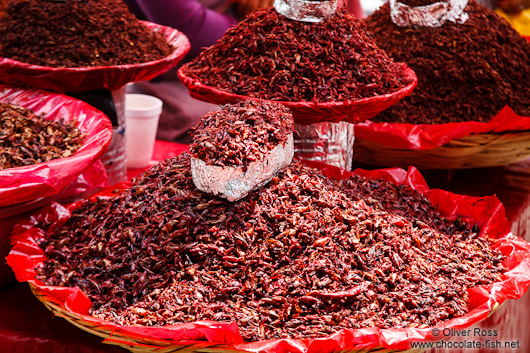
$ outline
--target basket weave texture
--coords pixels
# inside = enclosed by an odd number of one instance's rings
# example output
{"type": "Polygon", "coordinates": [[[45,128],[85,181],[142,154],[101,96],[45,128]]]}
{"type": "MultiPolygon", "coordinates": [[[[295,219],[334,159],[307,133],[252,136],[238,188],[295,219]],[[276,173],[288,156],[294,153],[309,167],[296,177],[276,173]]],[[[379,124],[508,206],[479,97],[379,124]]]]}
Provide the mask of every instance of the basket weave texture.
{"type": "Polygon", "coordinates": [[[470,135],[455,139],[442,146],[425,150],[411,149],[403,149],[386,146],[360,138],[355,139],[353,158],[354,162],[377,166],[405,167],[412,165],[421,169],[461,169],[491,167],[502,166],[522,161],[530,157],[530,131],[522,131],[523,132],[482,134],[470,135]]]}
{"type": "MultiPolygon", "coordinates": [[[[176,345],[172,342],[159,339],[143,337],[134,337],[117,332],[113,332],[107,327],[98,325],[93,322],[88,322],[78,315],[65,309],[63,305],[59,303],[53,298],[44,293],[30,282],[29,284],[32,291],[36,298],[44,304],[55,316],[63,318],[75,326],[87,332],[95,335],[104,339],[104,343],[116,345],[134,352],[139,353],[155,352],[160,353],[190,353],[194,352],[201,353],[248,353],[249,351],[238,350],[231,346],[219,344],[210,344],[206,342],[199,344],[197,342],[187,345],[176,345]]],[[[365,348],[349,350],[340,353],[423,353],[427,349],[416,349],[400,350],[382,348],[365,348]]]]}

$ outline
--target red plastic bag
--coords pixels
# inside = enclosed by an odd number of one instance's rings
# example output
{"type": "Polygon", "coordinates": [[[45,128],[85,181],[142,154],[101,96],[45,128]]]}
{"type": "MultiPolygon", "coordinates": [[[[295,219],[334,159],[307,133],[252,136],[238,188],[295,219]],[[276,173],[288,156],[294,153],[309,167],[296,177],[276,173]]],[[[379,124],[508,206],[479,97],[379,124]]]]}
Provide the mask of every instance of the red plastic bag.
{"type": "Polygon", "coordinates": [[[122,87],[130,82],[147,81],[176,66],[181,59],[186,55],[190,48],[190,44],[186,36],[175,29],[153,23],[142,21],[144,25],[162,34],[169,44],[175,46],[172,54],[165,58],[158,60],[144,63],[128,65],[64,68],[49,67],[29,64],[7,58],[0,58],[0,82],[15,86],[30,87],[62,92],[77,92],[98,89],[106,89],[112,91],[122,87]]]}
{"type": "MultiPolygon", "coordinates": [[[[409,68],[404,65],[404,76],[412,81],[410,84],[398,91],[388,94],[371,97],[353,101],[329,102],[324,103],[308,102],[273,101],[282,104],[292,110],[294,121],[300,124],[310,124],[322,122],[337,122],[344,121],[352,123],[360,122],[371,118],[410,94],[416,86],[417,80],[415,73],[409,68]]],[[[180,79],[190,92],[191,96],[197,99],[216,104],[232,104],[244,100],[249,99],[249,97],[235,94],[217,89],[202,83],[199,80],[186,76],[181,67],[178,71],[178,75],[180,79]]],[[[269,102],[268,100],[261,100],[269,102]]]]}
{"type": "Polygon", "coordinates": [[[97,161],[79,175],[75,180],[71,182],[59,196],[56,201],[63,203],[67,203],[86,198],[85,194],[88,196],[101,189],[109,186],[107,172],[101,159],[98,159],[97,161]]]}
{"type": "Polygon", "coordinates": [[[374,123],[370,121],[363,122],[355,126],[355,133],[356,137],[379,144],[396,148],[407,149],[426,149],[438,147],[444,145],[452,140],[473,134],[490,133],[498,133],[530,130],[530,117],[525,117],[517,115],[512,109],[506,105],[493,119],[486,123],[473,121],[432,125],[422,124],[374,123]]]}
{"type": "MultiPolygon", "coordinates": [[[[52,93],[40,90],[27,90],[0,85],[0,102],[6,103],[30,109],[36,114],[48,119],[56,121],[62,118],[66,120],[77,119],[77,125],[86,135],[82,147],[73,155],[66,158],[57,159],[44,163],[0,170],[0,211],[8,211],[19,213],[32,209],[35,203],[45,203],[56,197],[83,172],[93,165],[100,156],[106,151],[112,136],[112,126],[106,115],[86,103],[64,95],[52,93]]],[[[0,217],[5,217],[5,212],[1,212],[0,217]]]]}
{"type": "MultiPolygon", "coordinates": [[[[364,347],[383,347],[395,349],[408,349],[411,342],[442,339],[431,334],[432,328],[418,329],[413,328],[391,329],[368,328],[362,329],[344,329],[325,337],[314,339],[277,339],[244,343],[234,323],[222,323],[207,321],[162,327],[120,326],[107,321],[99,320],[87,314],[91,305],[90,300],[77,288],[70,288],[46,286],[36,279],[34,268],[46,258],[34,239],[44,236],[44,230],[35,227],[38,222],[62,224],[69,216],[71,209],[78,207],[79,203],[73,204],[66,207],[53,203],[28,220],[15,226],[12,240],[14,247],[7,259],[19,281],[28,281],[42,293],[53,298],[56,303],[84,320],[90,325],[104,327],[115,335],[104,342],[118,343],[117,333],[146,342],[156,338],[173,345],[197,345],[193,348],[221,345],[228,345],[227,350],[232,348],[254,352],[317,353],[347,350],[364,347]]],[[[470,222],[477,222],[481,230],[480,235],[496,239],[494,247],[508,257],[503,263],[507,269],[503,276],[502,281],[469,289],[470,305],[470,312],[464,316],[447,321],[437,326],[440,330],[447,328],[461,329],[472,325],[486,318],[496,307],[507,299],[516,299],[522,296],[530,284],[530,243],[510,234],[503,206],[496,197],[472,197],[454,194],[441,190],[429,189],[420,173],[414,167],[407,170],[395,168],[375,171],[356,170],[352,172],[371,177],[383,178],[398,183],[408,185],[424,193],[443,215],[450,217],[461,216],[470,222]]],[[[353,173],[313,162],[308,164],[321,167],[327,175],[336,178],[345,178],[353,173]]]]}

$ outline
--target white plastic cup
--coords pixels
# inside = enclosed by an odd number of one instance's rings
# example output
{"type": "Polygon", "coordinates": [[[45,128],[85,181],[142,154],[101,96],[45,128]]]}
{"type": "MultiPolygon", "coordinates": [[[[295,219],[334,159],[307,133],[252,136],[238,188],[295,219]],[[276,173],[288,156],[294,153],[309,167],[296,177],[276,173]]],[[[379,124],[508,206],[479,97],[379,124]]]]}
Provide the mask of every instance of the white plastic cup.
{"type": "Polygon", "coordinates": [[[125,94],[125,114],[126,126],[125,128],[127,168],[143,168],[149,166],[152,158],[158,122],[162,109],[163,104],[161,100],[153,96],[141,94],[125,94]]]}

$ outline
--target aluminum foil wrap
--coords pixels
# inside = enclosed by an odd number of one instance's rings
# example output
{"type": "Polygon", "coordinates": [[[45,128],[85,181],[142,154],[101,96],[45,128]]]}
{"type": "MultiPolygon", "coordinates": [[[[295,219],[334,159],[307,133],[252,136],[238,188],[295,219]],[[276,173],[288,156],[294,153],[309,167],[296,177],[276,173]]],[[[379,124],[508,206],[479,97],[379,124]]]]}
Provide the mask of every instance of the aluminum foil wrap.
{"type": "Polygon", "coordinates": [[[274,0],[273,5],[276,11],[280,14],[292,20],[306,22],[321,22],[328,18],[332,17],[336,11],[338,2],[337,0],[321,1],[290,0],[274,0]]]}
{"type": "Polygon", "coordinates": [[[257,189],[269,182],[281,169],[286,167],[291,163],[294,152],[294,140],[292,133],[285,144],[280,144],[268,153],[263,160],[250,163],[246,169],[239,167],[207,165],[202,159],[191,157],[191,171],[194,184],[200,190],[207,193],[213,194],[231,201],[235,201],[244,197],[253,190],[257,189]]]}
{"type": "Polygon", "coordinates": [[[441,27],[445,22],[450,21],[456,23],[465,23],[470,16],[464,10],[469,0],[450,0],[438,2],[428,5],[415,7],[406,5],[396,0],[389,0],[391,20],[398,26],[407,27],[419,26],[426,27],[441,27]]]}
{"type": "Polygon", "coordinates": [[[347,170],[351,170],[352,166],[354,138],[354,124],[343,122],[333,123],[327,122],[313,124],[307,125],[295,124],[294,143],[295,156],[300,159],[323,162],[327,164],[339,167],[347,170]]]}
{"type": "Polygon", "coordinates": [[[127,180],[126,153],[126,149],[125,130],[126,126],[125,117],[125,86],[111,92],[114,105],[117,117],[117,125],[113,124],[113,135],[109,147],[101,159],[107,173],[109,186],[127,180]]]}

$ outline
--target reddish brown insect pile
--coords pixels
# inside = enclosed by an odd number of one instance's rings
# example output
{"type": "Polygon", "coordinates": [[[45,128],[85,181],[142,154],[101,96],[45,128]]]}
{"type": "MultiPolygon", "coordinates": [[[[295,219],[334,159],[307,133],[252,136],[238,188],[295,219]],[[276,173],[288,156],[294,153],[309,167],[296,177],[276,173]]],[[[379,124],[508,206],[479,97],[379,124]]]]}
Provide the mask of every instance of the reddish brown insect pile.
{"type": "Polygon", "coordinates": [[[121,324],[164,325],[201,320],[236,321],[246,341],[283,337],[318,337],[346,328],[373,327],[425,327],[466,313],[468,308],[466,288],[498,281],[503,271],[501,254],[491,249],[489,241],[480,237],[468,225],[441,218],[426,199],[414,191],[387,183],[356,178],[344,182],[334,181],[322,176],[318,170],[294,163],[265,186],[239,201],[231,203],[197,191],[191,179],[189,155],[182,155],[151,168],[135,181],[131,189],[116,197],[84,203],[62,227],[51,232],[41,245],[49,259],[38,271],[38,277],[49,285],[78,286],[93,300],[92,315],[121,324]],[[415,220],[401,215],[415,215],[415,220]]]}
{"type": "MultiPolygon", "coordinates": [[[[527,82],[530,75],[530,63],[525,58],[530,58],[530,43],[522,37],[503,19],[494,12],[479,4],[474,0],[470,0],[465,10],[470,18],[464,23],[456,23],[449,21],[440,27],[401,27],[394,24],[390,17],[390,7],[387,3],[367,18],[366,23],[377,44],[387,52],[394,60],[407,63],[414,71],[418,78],[418,84],[413,93],[377,116],[373,121],[384,122],[420,124],[436,124],[466,121],[489,121],[503,108],[507,105],[520,115],[530,116],[530,86],[527,82]]],[[[428,1],[419,1],[412,4],[424,3],[428,1]]]]}
{"type": "Polygon", "coordinates": [[[189,147],[190,152],[194,157],[202,160],[211,165],[225,166],[229,165],[242,166],[248,165],[250,162],[262,160],[264,155],[280,144],[286,142],[293,129],[293,122],[292,115],[289,110],[280,104],[269,103],[260,103],[256,101],[246,101],[232,105],[224,105],[220,111],[210,113],[203,117],[193,129],[193,141],[189,147]]]}
{"type": "Polygon", "coordinates": [[[0,56],[31,64],[54,67],[78,67],[135,64],[161,59],[170,55],[173,49],[162,36],[143,25],[137,19],[121,0],[70,0],[62,2],[35,0],[11,0],[0,20],[0,56]]]}
{"type": "Polygon", "coordinates": [[[52,121],[41,118],[29,110],[0,102],[0,169],[11,168],[35,164],[73,155],[82,145],[85,134],[78,129],[75,121],[52,121]]]}
{"type": "Polygon", "coordinates": [[[217,44],[207,49],[190,63],[184,66],[183,72],[190,77],[198,79],[205,84],[229,92],[250,97],[280,101],[306,101],[323,102],[352,100],[395,92],[410,83],[409,78],[405,79],[402,65],[393,61],[376,45],[364,26],[357,18],[341,9],[331,18],[320,23],[309,23],[290,20],[279,14],[272,8],[254,12],[236,26],[228,30],[217,44]]]}

